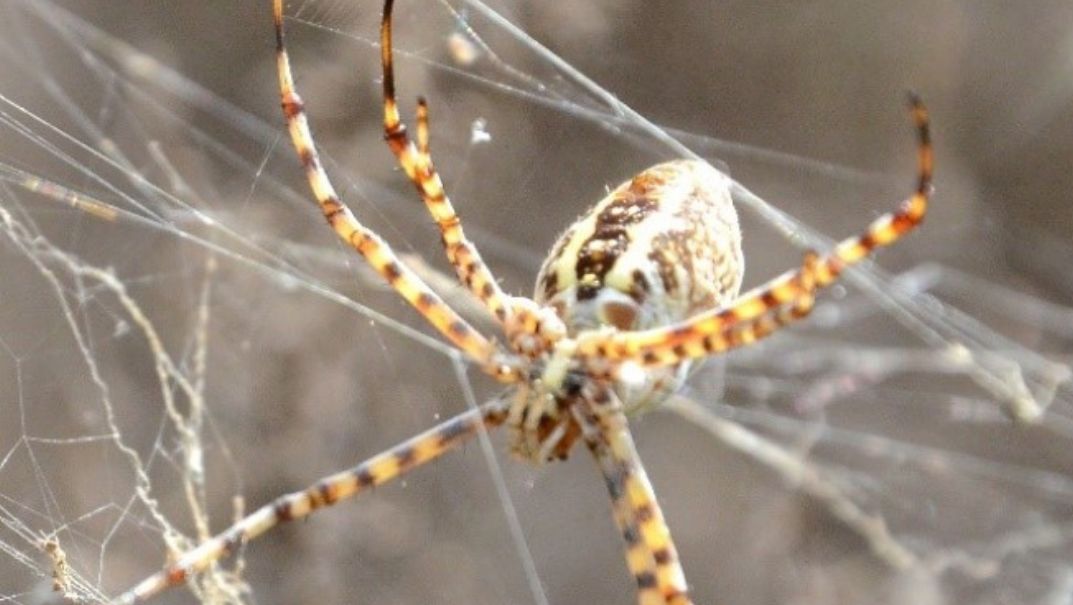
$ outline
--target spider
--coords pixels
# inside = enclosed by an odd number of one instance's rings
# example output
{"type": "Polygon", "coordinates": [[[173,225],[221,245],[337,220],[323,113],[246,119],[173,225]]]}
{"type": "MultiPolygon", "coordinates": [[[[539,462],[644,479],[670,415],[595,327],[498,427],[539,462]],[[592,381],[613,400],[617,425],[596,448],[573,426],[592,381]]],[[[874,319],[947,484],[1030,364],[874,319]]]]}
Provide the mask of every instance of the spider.
{"type": "Polygon", "coordinates": [[[909,94],[909,106],[918,136],[918,180],[914,193],[898,210],[874,220],[861,235],[844,240],[824,255],[808,250],[801,265],[740,296],[743,268],[740,231],[727,177],[700,160],[676,160],[653,166],[617,187],[564,232],[539,270],[534,298],[506,295],[466,234],[434,166],[430,152],[428,105],[422,97],[417,100],[415,138],[411,138],[400,118],[395,92],[392,41],[392,0],[384,1],[380,33],[383,80],[383,122],[386,143],[419,193],[441,233],[446,257],[467,289],[495,319],[505,336],[502,344],[481,334],[396,257],[388,243],[358,220],[338,196],[321,163],[294,81],[284,40],[283,0],[273,0],[280,92],[286,124],[316,201],[331,228],[447,340],[496,380],[513,387],[511,394],[459,415],[353,467],[320,480],[307,489],[280,497],[179,558],[116,599],[116,603],[135,604],[186,581],[266,531],[389,481],[448,452],[487,429],[506,425],[514,455],[538,463],[566,458],[579,441],[591,452],[609,491],[613,517],[624,542],[627,566],[635,581],[640,605],[683,605],[693,602],[670,532],[631,437],[627,416],[654,406],[680,386],[693,360],[748,345],[809,314],[818,290],[833,283],[844,269],[916,228],[926,213],[931,187],[932,157],[927,110],[917,96],[909,94]]]}

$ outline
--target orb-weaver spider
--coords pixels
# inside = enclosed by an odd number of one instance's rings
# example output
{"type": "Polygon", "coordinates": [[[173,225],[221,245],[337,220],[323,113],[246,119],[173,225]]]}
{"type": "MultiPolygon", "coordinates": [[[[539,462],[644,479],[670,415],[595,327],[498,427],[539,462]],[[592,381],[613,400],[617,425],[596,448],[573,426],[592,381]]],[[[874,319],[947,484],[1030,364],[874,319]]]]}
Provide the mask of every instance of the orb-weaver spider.
{"type": "Polygon", "coordinates": [[[729,178],[699,160],[676,160],[648,168],[609,193],[561,236],[539,272],[534,299],[507,295],[468,238],[436,172],[430,152],[427,103],[418,100],[415,138],[411,139],[401,121],[395,96],[391,20],[393,0],[385,0],[381,28],[384,131],[387,144],[424,201],[442,236],[446,255],[462,283],[498,323],[505,335],[505,346],[481,334],[398,259],[388,244],[358,220],[339,198],[320,161],[301,99],[296,91],[284,41],[282,0],[274,0],[279,86],[288,129],[315,198],[332,229],[443,336],[493,378],[514,387],[510,395],[453,418],[350,469],[322,479],[305,490],[282,496],[181,557],[116,600],[121,603],[138,603],[201,572],[248,541],[277,526],[391,480],[446,453],[486,429],[506,425],[515,455],[538,462],[565,458],[580,440],[595,458],[610,493],[613,516],[625,543],[626,559],[642,605],[691,604],[686,580],[668,528],[633,442],[626,415],[656,404],[680,385],[690,361],[751,343],[810,313],[817,290],[833,283],[844,269],[866,257],[874,249],[895,242],[918,225],[926,213],[931,186],[932,156],[926,108],[911,94],[910,109],[918,134],[918,180],[915,192],[898,211],[874,220],[862,235],[846,239],[826,254],[806,252],[802,265],[740,296],[743,264],[737,215],[731,201],[729,178]]]}

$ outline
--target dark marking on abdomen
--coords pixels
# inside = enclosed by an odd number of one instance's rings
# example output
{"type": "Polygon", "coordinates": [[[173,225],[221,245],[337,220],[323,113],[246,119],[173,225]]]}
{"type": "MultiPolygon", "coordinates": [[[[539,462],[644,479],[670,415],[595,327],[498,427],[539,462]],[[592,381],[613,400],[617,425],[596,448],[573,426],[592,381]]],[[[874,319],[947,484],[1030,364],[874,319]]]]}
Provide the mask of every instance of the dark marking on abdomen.
{"type": "Polygon", "coordinates": [[[602,286],[606,275],[631,244],[627,228],[641,222],[659,210],[658,196],[651,190],[655,184],[663,182],[650,179],[643,179],[639,176],[631,183],[629,188],[621,192],[597,214],[592,235],[580,245],[575,271],[579,284],[577,299],[584,300],[593,298],[602,286]]]}

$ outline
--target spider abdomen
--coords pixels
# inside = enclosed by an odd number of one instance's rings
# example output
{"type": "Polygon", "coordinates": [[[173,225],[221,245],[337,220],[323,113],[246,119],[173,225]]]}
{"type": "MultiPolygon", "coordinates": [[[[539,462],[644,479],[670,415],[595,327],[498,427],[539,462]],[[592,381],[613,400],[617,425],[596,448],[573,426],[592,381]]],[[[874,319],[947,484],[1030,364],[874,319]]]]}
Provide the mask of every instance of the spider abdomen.
{"type": "Polygon", "coordinates": [[[732,301],[738,295],[744,268],[738,219],[730,197],[730,180],[703,161],[679,160],[653,166],[617,187],[579,219],[557,241],[537,277],[535,298],[538,303],[554,307],[571,334],[609,324],[623,330],[646,329],[682,320],[697,312],[732,301]]]}

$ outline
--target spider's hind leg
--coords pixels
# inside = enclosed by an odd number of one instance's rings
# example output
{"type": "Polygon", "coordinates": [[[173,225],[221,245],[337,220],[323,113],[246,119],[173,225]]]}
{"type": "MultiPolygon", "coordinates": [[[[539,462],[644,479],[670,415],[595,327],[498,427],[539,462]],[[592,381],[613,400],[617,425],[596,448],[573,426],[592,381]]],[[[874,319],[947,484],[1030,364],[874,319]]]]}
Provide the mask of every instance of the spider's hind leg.
{"type": "MultiPolygon", "coordinates": [[[[623,538],[626,555],[627,566],[637,585],[639,605],[692,605],[688,587],[678,554],[665,519],[632,438],[625,415],[618,406],[605,406],[595,401],[590,409],[585,402],[580,402],[573,409],[585,441],[600,468],[610,495],[614,519],[623,538]]],[[[614,399],[608,391],[607,398],[614,399]]]]}

